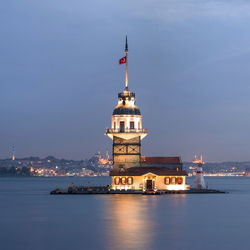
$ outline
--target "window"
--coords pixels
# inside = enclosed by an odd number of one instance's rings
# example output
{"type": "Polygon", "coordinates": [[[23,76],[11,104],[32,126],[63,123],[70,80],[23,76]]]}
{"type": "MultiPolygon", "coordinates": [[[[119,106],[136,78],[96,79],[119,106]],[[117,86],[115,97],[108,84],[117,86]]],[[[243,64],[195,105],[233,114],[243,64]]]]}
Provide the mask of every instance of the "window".
{"type": "Polygon", "coordinates": [[[175,177],[172,177],[171,180],[171,184],[174,184],[172,185],[176,184],[176,181],[175,177]]]}
{"type": "Polygon", "coordinates": [[[115,177],[114,180],[114,184],[117,185],[132,185],[133,183],[133,177],[115,177]]]}
{"type": "Polygon", "coordinates": [[[114,122],[114,129],[116,129],[116,122],[114,122]]]}
{"type": "Polygon", "coordinates": [[[138,129],[140,129],[140,122],[138,122],[138,129]]]}
{"type": "Polygon", "coordinates": [[[128,177],[127,179],[127,183],[128,185],[132,185],[133,183],[133,177],[128,177]]]}
{"type": "Polygon", "coordinates": [[[124,185],[126,184],[127,180],[127,178],[126,177],[122,177],[121,180],[121,184],[124,185]]]}
{"type": "Polygon", "coordinates": [[[121,121],[120,124],[120,132],[124,132],[125,125],[124,121],[121,121]]]}
{"type": "Polygon", "coordinates": [[[130,123],[130,129],[134,129],[134,122],[132,120],[130,123]]]}
{"type": "Polygon", "coordinates": [[[170,178],[169,177],[165,177],[165,185],[169,185],[170,183],[170,178]]]}
{"type": "Polygon", "coordinates": [[[121,178],[118,177],[114,178],[114,181],[115,185],[119,185],[120,181],[120,179],[121,178]]]}
{"type": "Polygon", "coordinates": [[[182,185],[183,183],[183,178],[182,177],[178,177],[177,180],[178,185],[182,185]]]}

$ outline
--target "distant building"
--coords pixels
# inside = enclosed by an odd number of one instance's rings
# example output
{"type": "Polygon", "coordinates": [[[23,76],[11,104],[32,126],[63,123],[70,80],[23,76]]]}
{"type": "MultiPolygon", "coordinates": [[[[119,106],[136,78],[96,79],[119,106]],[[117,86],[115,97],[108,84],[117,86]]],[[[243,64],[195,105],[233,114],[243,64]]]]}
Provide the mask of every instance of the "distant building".
{"type": "Polygon", "coordinates": [[[15,158],[15,147],[13,145],[12,150],[12,159],[14,162],[15,158]]]}
{"type": "Polygon", "coordinates": [[[109,173],[112,178],[112,189],[137,190],[149,191],[166,190],[183,190],[187,189],[186,180],[187,173],[182,170],[182,163],[180,157],[141,157],[141,140],[148,134],[147,129],[143,129],[142,124],[142,116],[139,107],[135,105],[135,94],[128,89],[127,54],[128,54],[127,39],[125,49],[126,57],[123,58],[126,63],[126,86],[122,93],[118,93],[118,103],[113,112],[111,124],[111,129],[106,129],[106,135],[113,140],[113,170],[109,173]]]}
{"type": "Polygon", "coordinates": [[[246,168],[245,174],[244,175],[246,176],[250,176],[250,168],[246,168]]]}

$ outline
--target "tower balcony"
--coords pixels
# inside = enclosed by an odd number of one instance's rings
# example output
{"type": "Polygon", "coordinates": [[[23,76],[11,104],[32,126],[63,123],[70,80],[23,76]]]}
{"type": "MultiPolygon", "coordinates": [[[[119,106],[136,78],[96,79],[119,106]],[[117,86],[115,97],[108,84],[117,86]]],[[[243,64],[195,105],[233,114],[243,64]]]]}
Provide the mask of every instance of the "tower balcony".
{"type": "Polygon", "coordinates": [[[135,93],[131,92],[128,90],[124,90],[124,92],[118,94],[118,98],[125,99],[126,97],[130,97],[133,98],[131,97],[135,98],[135,93]]]}
{"type": "Polygon", "coordinates": [[[125,129],[106,129],[106,135],[110,137],[113,141],[113,138],[114,136],[119,137],[125,139],[131,139],[135,137],[140,136],[142,140],[148,133],[147,129],[127,129],[123,128],[125,129]]]}

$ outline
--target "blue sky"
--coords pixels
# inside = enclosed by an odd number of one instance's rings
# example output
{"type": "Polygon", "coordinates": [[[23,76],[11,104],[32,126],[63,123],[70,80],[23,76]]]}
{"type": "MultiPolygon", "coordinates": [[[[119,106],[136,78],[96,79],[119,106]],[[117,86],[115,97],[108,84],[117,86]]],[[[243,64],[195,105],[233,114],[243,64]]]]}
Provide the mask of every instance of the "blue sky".
{"type": "Polygon", "coordinates": [[[124,67],[118,65],[118,61],[124,54],[124,40],[127,33],[129,42],[129,88],[136,92],[137,102],[143,115],[143,127],[148,128],[149,133],[142,143],[142,155],[163,156],[181,155],[184,160],[192,160],[194,153],[203,154],[205,161],[250,161],[250,97],[250,5],[249,1],[230,1],[172,0],[140,1],[54,0],[20,0],[18,1],[4,1],[0,7],[0,28],[1,32],[0,47],[0,157],[4,158],[10,156],[11,146],[15,144],[17,157],[53,155],[57,157],[83,159],[99,151],[111,150],[111,140],[104,136],[105,128],[109,127],[112,111],[117,102],[117,93],[124,88],[124,67]]]}

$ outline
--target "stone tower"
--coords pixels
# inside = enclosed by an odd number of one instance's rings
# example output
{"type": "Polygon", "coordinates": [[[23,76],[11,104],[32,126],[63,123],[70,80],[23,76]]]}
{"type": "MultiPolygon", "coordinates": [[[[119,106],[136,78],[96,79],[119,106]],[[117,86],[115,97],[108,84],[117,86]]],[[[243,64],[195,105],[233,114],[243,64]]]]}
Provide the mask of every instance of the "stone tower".
{"type": "Polygon", "coordinates": [[[120,64],[126,63],[126,81],[125,88],[122,93],[118,93],[118,104],[115,108],[113,112],[111,125],[111,129],[106,129],[106,135],[110,137],[113,141],[113,166],[114,170],[119,170],[126,169],[131,167],[140,166],[141,162],[141,141],[147,134],[147,130],[142,128],[142,117],[139,108],[135,104],[135,93],[131,92],[128,88],[128,54],[127,37],[126,40],[125,50],[126,56],[120,60],[120,64]]]}

